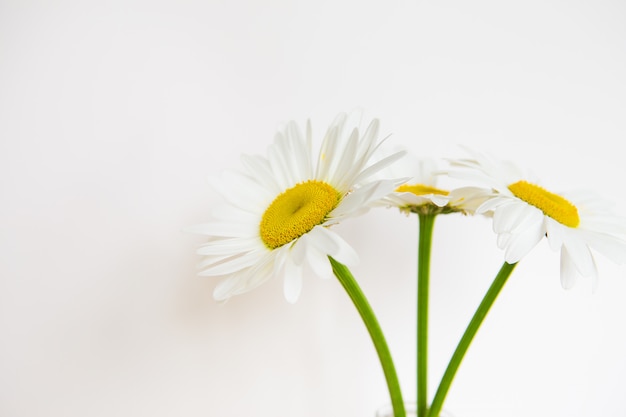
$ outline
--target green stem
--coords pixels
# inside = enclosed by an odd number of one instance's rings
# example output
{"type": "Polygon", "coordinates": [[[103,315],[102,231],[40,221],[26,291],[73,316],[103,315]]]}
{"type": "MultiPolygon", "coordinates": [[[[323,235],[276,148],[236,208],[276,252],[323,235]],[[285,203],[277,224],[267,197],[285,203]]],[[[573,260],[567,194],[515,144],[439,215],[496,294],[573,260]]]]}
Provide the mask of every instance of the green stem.
{"type": "Polygon", "coordinates": [[[423,417],[426,415],[428,403],[427,391],[428,377],[428,328],[429,296],[429,285],[430,263],[433,229],[436,215],[432,214],[419,214],[419,230],[418,263],[417,306],[417,347],[416,351],[417,377],[417,417],[423,417]]]}
{"type": "Polygon", "coordinates": [[[473,316],[461,339],[456,348],[439,385],[430,408],[427,415],[429,417],[438,417],[442,407],[445,398],[464,356],[483,321],[494,302],[517,263],[509,264],[505,262],[498,273],[473,316]]]}
{"type": "Polygon", "coordinates": [[[404,403],[397,375],[393,361],[383,333],[381,328],[368,301],[351,273],[346,266],[338,262],[329,256],[329,259],[334,273],[350,297],[358,311],[368,331],[373,342],[381,364],[387,384],[394,412],[394,417],[405,417],[404,403]]]}

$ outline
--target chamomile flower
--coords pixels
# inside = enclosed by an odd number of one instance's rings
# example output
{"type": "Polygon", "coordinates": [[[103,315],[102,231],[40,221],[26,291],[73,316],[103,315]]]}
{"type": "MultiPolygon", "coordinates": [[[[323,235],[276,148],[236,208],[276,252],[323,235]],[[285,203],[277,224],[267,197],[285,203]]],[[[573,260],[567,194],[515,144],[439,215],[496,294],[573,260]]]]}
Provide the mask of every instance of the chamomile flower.
{"type": "Polygon", "coordinates": [[[560,277],[563,288],[572,288],[578,276],[591,277],[595,288],[597,277],[597,269],[592,250],[602,254],[615,263],[622,264],[626,262],[626,228],[624,222],[609,212],[608,205],[592,195],[577,194],[556,194],[544,188],[534,179],[525,174],[516,166],[509,162],[497,161],[484,154],[470,151],[471,159],[451,161],[452,169],[448,175],[483,184],[488,187],[476,192],[476,197],[486,201],[477,208],[477,213],[493,215],[493,229],[497,236],[498,247],[505,250],[505,262],[512,264],[526,256],[545,236],[553,250],[560,251],[560,277]]]}
{"type": "Polygon", "coordinates": [[[227,171],[219,178],[212,179],[211,183],[226,202],[214,209],[212,222],[191,227],[190,231],[207,235],[210,239],[197,250],[204,258],[200,265],[200,275],[223,278],[213,291],[216,300],[224,300],[253,289],[275,275],[284,279],[284,295],[289,302],[295,302],[301,293],[303,270],[309,270],[321,277],[329,277],[333,274],[328,255],[348,266],[354,265],[358,258],[352,247],[329,227],[346,219],[366,212],[370,203],[393,191],[399,182],[387,179],[368,180],[381,169],[402,155],[395,154],[375,163],[370,160],[378,145],[379,121],[374,119],[363,132],[348,114],[339,114],[327,130],[317,157],[313,156],[312,131],[308,122],[304,135],[295,122],[290,122],[278,131],[265,156],[242,155],[243,170],[227,171]]]}

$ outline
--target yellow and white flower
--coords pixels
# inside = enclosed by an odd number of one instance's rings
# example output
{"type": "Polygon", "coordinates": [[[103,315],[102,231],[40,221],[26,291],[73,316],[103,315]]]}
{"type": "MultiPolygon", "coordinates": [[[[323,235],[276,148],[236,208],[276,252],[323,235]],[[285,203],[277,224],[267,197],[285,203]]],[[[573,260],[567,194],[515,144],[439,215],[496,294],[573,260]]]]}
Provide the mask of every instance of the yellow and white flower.
{"type": "MultiPolygon", "coordinates": [[[[395,189],[393,193],[383,198],[378,204],[389,207],[397,207],[404,213],[433,214],[438,214],[458,212],[471,213],[485,200],[474,200],[475,193],[470,187],[451,191],[438,187],[438,181],[441,176],[441,172],[435,159],[424,157],[420,158],[403,147],[398,146],[393,149],[397,152],[405,152],[404,156],[399,160],[383,169],[379,174],[379,178],[406,178],[405,182],[395,189]]],[[[388,149],[382,149],[378,154],[382,157],[387,155],[388,149]]]]}
{"type": "Polygon", "coordinates": [[[329,228],[345,219],[364,213],[371,203],[385,196],[397,187],[398,181],[384,179],[367,181],[381,169],[399,158],[402,154],[395,154],[375,163],[370,160],[378,145],[379,121],[374,119],[363,132],[348,115],[343,113],[338,115],[328,129],[317,157],[312,156],[312,126],[308,122],[304,135],[295,122],[289,122],[277,132],[274,142],[268,148],[266,157],[242,155],[243,171],[225,171],[223,176],[211,180],[212,185],[223,197],[226,202],[213,211],[214,222],[192,227],[188,230],[210,236],[208,241],[197,250],[204,258],[200,265],[200,275],[222,277],[222,281],[215,287],[214,298],[221,300],[249,291],[274,276],[284,277],[284,295],[289,302],[295,302],[301,293],[303,270],[308,269],[320,277],[329,277],[333,275],[328,255],[349,266],[354,265],[358,258],[353,248],[329,228]]]}
{"type": "Polygon", "coordinates": [[[471,155],[470,159],[451,161],[450,176],[464,179],[489,187],[476,192],[476,197],[486,201],[477,208],[477,213],[493,215],[493,229],[497,236],[498,247],[505,250],[505,261],[512,264],[517,262],[532,250],[545,235],[552,250],[560,250],[560,274],[562,287],[571,288],[579,276],[591,277],[595,287],[597,278],[597,269],[592,250],[602,254],[617,264],[626,263],[626,227],[624,221],[610,213],[606,203],[591,195],[577,194],[558,194],[548,191],[510,162],[497,161],[484,154],[468,151],[471,155]]]}

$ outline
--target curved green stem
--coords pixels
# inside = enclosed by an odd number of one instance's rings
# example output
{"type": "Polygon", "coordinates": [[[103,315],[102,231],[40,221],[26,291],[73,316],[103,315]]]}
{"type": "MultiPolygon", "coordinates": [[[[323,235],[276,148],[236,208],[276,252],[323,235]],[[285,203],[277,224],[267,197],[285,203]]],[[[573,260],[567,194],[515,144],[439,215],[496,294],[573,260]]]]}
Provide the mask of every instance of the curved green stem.
{"type": "Polygon", "coordinates": [[[394,412],[394,417],[405,417],[406,413],[404,407],[404,403],[396,371],[391,355],[381,328],[368,301],[353,276],[345,265],[338,262],[329,256],[329,259],[334,273],[350,297],[358,311],[368,331],[373,342],[381,364],[387,384],[394,412]]]}
{"type": "Polygon", "coordinates": [[[465,354],[488,312],[516,265],[516,263],[510,264],[505,262],[498,273],[473,316],[461,339],[456,348],[439,385],[427,414],[428,417],[438,417],[442,407],[445,398],[465,354]]]}
{"type": "Polygon", "coordinates": [[[436,215],[432,214],[419,214],[418,270],[417,297],[417,348],[416,352],[417,376],[417,417],[423,417],[426,415],[428,403],[427,391],[428,377],[428,328],[429,296],[429,285],[430,263],[433,229],[436,215]]]}

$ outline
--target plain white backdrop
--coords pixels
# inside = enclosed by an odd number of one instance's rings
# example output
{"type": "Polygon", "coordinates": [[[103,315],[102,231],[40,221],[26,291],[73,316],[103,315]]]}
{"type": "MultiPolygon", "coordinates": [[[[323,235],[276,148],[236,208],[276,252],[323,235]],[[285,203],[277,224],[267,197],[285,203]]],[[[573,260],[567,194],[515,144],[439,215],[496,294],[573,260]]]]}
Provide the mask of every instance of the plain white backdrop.
{"type": "MultiPolygon", "coordinates": [[[[626,137],[626,7],[622,1],[314,1],[21,1],[1,0],[0,5],[0,417],[273,416],[314,417],[370,417],[388,401],[383,375],[364,327],[339,284],[333,280],[307,279],[299,303],[287,304],[278,279],[221,305],[211,299],[215,280],[197,277],[195,249],[203,238],[180,232],[186,226],[207,221],[216,198],[205,177],[239,165],[240,153],[264,153],[278,124],[293,118],[302,124],[310,117],[318,140],[336,113],[361,108],[381,121],[383,134],[421,155],[437,158],[463,156],[457,145],[464,144],[532,169],[553,192],[592,188],[626,214],[623,141],[626,137]]],[[[626,270],[599,256],[600,286],[595,294],[586,280],[568,292],[560,288],[557,256],[543,242],[520,263],[477,336],[452,387],[445,407],[457,417],[571,417],[626,416],[626,270]]],[[[361,264],[353,270],[378,315],[394,355],[406,399],[415,400],[415,287],[417,220],[382,208],[338,227],[360,254],[361,264]]],[[[433,247],[431,310],[431,394],[467,321],[503,260],[487,219],[450,216],[437,219],[433,247]]]]}

